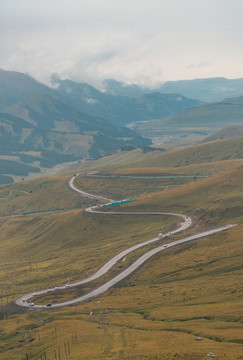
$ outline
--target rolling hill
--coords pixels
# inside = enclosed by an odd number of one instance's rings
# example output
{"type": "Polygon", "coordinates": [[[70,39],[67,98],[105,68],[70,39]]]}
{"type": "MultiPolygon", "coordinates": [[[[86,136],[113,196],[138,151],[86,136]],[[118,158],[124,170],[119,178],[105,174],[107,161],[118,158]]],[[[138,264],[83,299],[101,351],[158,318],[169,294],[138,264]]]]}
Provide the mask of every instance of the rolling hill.
{"type": "Polygon", "coordinates": [[[224,128],[205,138],[202,142],[208,142],[218,140],[220,140],[234,138],[241,136],[243,136],[243,125],[234,125],[236,126],[232,126],[225,128],[224,128]]]}
{"type": "Polygon", "coordinates": [[[199,170],[203,168],[213,168],[216,161],[217,163],[224,162],[228,162],[236,160],[243,161],[243,136],[232,139],[211,142],[190,147],[181,150],[169,151],[153,157],[152,158],[135,161],[126,164],[114,165],[114,170],[123,169],[122,172],[125,172],[124,167],[131,172],[135,169],[144,168],[171,168],[178,169],[188,167],[195,165],[199,170]]]}
{"type": "Polygon", "coordinates": [[[166,118],[154,120],[140,124],[134,128],[141,134],[145,136],[156,136],[168,134],[186,134],[195,133],[210,134],[220,129],[234,125],[242,125],[243,121],[243,97],[236,98],[227,99],[221,102],[203,105],[199,106],[195,108],[187,109],[177,112],[176,114],[166,118]]]}

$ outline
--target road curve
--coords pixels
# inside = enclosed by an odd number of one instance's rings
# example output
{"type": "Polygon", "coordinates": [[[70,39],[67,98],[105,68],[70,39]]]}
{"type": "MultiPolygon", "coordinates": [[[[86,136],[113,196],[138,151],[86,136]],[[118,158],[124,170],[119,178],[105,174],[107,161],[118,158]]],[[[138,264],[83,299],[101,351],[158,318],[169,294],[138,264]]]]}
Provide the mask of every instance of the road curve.
{"type": "MultiPolygon", "coordinates": [[[[121,259],[133,251],[137,249],[152,243],[158,241],[167,236],[177,233],[186,229],[190,226],[192,222],[190,217],[182,214],[158,212],[102,212],[101,207],[97,205],[86,209],[87,212],[99,214],[112,215],[165,215],[174,216],[182,218],[183,222],[179,228],[166,234],[164,234],[140,243],[121,252],[111,259],[94,274],[87,278],[68,285],[66,285],[31,293],[21,296],[14,301],[17,305],[30,308],[29,300],[36,296],[44,295],[51,291],[60,290],[84,284],[92,281],[103,275],[109,270],[121,259]]],[[[235,226],[235,224],[231,224],[218,227],[214,229],[206,231],[160,246],[147,252],[138,259],[126,269],[116,276],[99,287],[84,295],[75,299],[51,305],[55,308],[75,304],[92,299],[100,295],[125,278],[133,272],[150,258],[156,254],[167,249],[167,248],[208,236],[235,226]]],[[[113,202],[114,200],[88,193],[75,188],[74,181],[79,174],[77,174],[70,179],[69,184],[70,188],[84,196],[104,201],[113,202]]],[[[38,305],[31,303],[33,308],[46,308],[46,305],[38,305]]]]}

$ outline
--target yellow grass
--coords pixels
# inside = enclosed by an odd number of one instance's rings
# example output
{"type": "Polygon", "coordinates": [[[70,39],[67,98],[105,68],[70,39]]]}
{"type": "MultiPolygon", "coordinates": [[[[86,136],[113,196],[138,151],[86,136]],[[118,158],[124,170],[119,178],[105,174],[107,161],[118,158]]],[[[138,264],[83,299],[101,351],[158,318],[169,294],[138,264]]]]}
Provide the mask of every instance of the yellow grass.
{"type": "Polygon", "coordinates": [[[110,172],[113,174],[130,175],[137,174],[141,175],[152,174],[178,174],[193,175],[197,174],[202,175],[214,174],[231,168],[238,167],[243,164],[243,159],[231,159],[233,160],[228,160],[208,162],[204,163],[187,165],[186,166],[172,167],[169,166],[165,167],[158,166],[154,167],[128,168],[120,169],[110,172]]]}
{"type": "Polygon", "coordinates": [[[0,321],[4,346],[0,359],[18,359],[18,355],[28,353],[38,360],[38,354],[46,352],[48,357],[55,359],[54,355],[59,349],[63,359],[90,359],[125,358],[138,359],[142,356],[149,359],[192,359],[204,360],[210,350],[221,360],[242,360],[242,338],[243,334],[242,317],[242,299],[240,285],[242,278],[242,245],[239,236],[242,231],[242,226],[194,243],[179,249],[170,250],[152,259],[139,271],[122,285],[93,301],[57,311],[35,311],[26,315],[14,315],[9,319],[0,321]],[[28,329],[32,329],[27,335],[33,342],[22,341],[28,329]],[[65,356],[65,347],[69,343],[71,356],[65,356]],[[196,341],[197,336],[203,337],[203,341],[196,341]],[[230,254],[224,251],[231,246],[230,254]]]}
{"type": "Polygon", "coordinates": [[[70,178],[70,175],[54,177],[44,177],[16,183],[0,187],[0,216],[5,215],[20,214],[24,212],[67,208],[76,207],[85,207],[89,202],[88,200],[80,197],[69,189],[67,183],[70,178]]]}

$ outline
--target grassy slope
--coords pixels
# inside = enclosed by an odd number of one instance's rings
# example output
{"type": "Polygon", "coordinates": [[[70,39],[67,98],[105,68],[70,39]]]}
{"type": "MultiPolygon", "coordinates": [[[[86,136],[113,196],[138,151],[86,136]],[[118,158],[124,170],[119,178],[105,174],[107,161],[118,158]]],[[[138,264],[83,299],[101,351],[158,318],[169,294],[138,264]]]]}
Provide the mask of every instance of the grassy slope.
{"type": "Polygon", "coordinates": [[[224,128],[209,136],[204,139],[203,138],[203,142],[208,142],[217,140],[222,139],[227,139],[243,136],[243,126],[241,125],[234,125],[236,126],[232,126],[224,128]]]}
{"type": "Polygon", "coordinates": [[[153,192],[162,191],[169,188],[175,187],[179,185],[193,181],[193,179],[176,178],[172,179],[171,178],[159,179],[133,179],[129,178],[125,179],[115,178],[89,177],[91,178],[83,177],[78,177],[77,182],[78,186],[83,189],[88,191],[93,188],[93,193],[99,195],[103,194],[109,198],[119,200],[126,198],[136,198],[141,195],[153,192]]]}
{"type": "MultiPolygon", "coordinates": [[[[66,162],[51,169],[41,168],[41,176],[49,176],[55,174],[59,174],[58,176],[64,172],[77,171],[77,169],[82,170],[89,169],[94,169],[101,168],[105,166],[111,166],[117,164],[125,163],[135,161],[142,159],[146,159],[156,155],[162,152],[158,151],[143,152],[141,148],[137,148],[129,151],[123,151],[119,150],[113,154],[99,158],[95,160],[82,160],[71,162],[66,162]]],[[[30,178],[37,177],[36,174],[32,173],[25,179],[30,178]]],[[[15,176],[15,181],[21,181],[22,177],[15,176]]],[[[37,176],[40,177],[40,174],[37,176]]]]}
{"type": "Polygon", "coordinates": [[[179,151],[175,151],[167,152],[163,154],[159,155],[147,160],[141,160],[120,166],[120,168],[134,168],[157,167],[173,167],[177,168],[182,166],[186,166],[194,164],[200,164],[199,169],[202,163],[209,163],[217,161],[233,160],[238,159],[243,159],[243,136],[233,139],[212,142],[212,143],[203,144],[187,148],[179,151]]]}
{"type": "Polygon", "coordinates": [[[153,217],[152,220],[145,216],[137,217],[137,219],[124,217],[119,218],[115,216],[111,218],[102,216],[93,216],[80,210],[66,213],[18,218],[7,219],[1,220],[0,249],[0,256],[1,262],[0,275],[2,287],[1,294],[4,298],[1,303],[3,304],[19,295],[39,286],[44,288],[66,282],[70,280],[79,279],[88,273],[94,272],[94,270],[103,265],[105,261],[123,249],[127,248],[131,244],[135,244],[158,233],[163,221],[160,217],[153,217]],[[8,300],[5,299],[8,292],[8,300]],[[97,250],[93,254],[93,249],[97,250]]]}
{"type": "MultiPolygon", "coordinates": [[[[211,177],[205,178],[177,188],[171,189],[156,195],[148,195],[141,200],[142,208],[161,208],[161,206],[166,210],[176,211],[176,209],[181,209],[182,212],[188,212],[192,215],[199,217],[204,217],[207,223],[224,223],[227,221],[232,221],[242,219],[243,189],[242,183],[243,173],[243,166],[241,166],[215,175],[211,177]]],[[[131,203],[130,207],[133,208],[139,207],[139,201],[135,203],[131,203]]]]}
{"type": "MultiPolygon", "coordinates": [[[[242,188],[243,168],[235,163],[236,167],[202,180],[154,194],[145,195],[138,201],[130,204],[129,209],[150,209],[185,212],[193,216],[194,222],[192,232],[221,223],[238,222],[238,226],[223,233],[186,245],[181,248],[169,250],[155,257],[139,270],[134,276],[95,301],[53,312],[35,312],[25,315],[14,315],[0,322],[2,349],[1,359],[19,359],[19,355],[29,354],[33,353],[33,359],[44,358],[44,350],[52,359],[59,350],[63,359],[68,358],[65,354],[65,346],[70,346],[71,354],[70,359],[105,359],[109,358],[124,359],[167,359],[202,360],[207,358],[206,354],[212,350],[220,360],[242,360],[242,289],[239,285],[242,281],[243,268],[241,232],[242,234],[242,188]],[[34,341],[26,342],[24,336],[26,329],[32,329],[27,335],[34,341]],[[204,340],[200,342],[195,341],[195,336],[202,336],[204,340]]],[[[7,292],[21,293],[40,284],[44,286],[50,283],[65,282],[80,276],[86,271],[91,272],[108,257],[131,244],[148,238],[162,226],[164,221],[160,218],[153,219],[146,217],[127,219],[88,215],[79,210],[66,213],[57,213],[53,215],[4,220],[1,229],[1,263],[5,264],[1,272],[2,294],[5,302],[7,292]],[[91,255],[90,251],[98,245],[97,256],[91,255]],[[15,275],[18,274],[18,283],[16,287],[15,275]]],[[[117,185],[123,189],[121,179],[114,181],[113,185],[103,179],[88,179],[86,185],[91,191],[95,185],[97,191],[115,192],[117,185]]],[[[149,184],[137,182],[138,191],[145,193],[149,184]]]]}
{"type": "Polygon", "coordinates": [[[138,160],[142,160],[150,158],[161,153],[160,151],[155,151],[145,152],[140,148],[136,148],[136,149],[128,151],[123,151],[119,150],[115,153],[111,155],[107,156],[94,160],[88,160],[84,161],[79,165],[80,169],[95,168],[104,168],[112,166],[118,164],[119,167],[123,163],[128,163],[133,162],[138,160]]]}
{"type": "Polygon", "coordinates": [[[210,175],[215,174],[228,169],[234,168],[243,164],[243,159],[232,159],[234,160],[212,161],[214,162],[195,164],[191,164],[183,166],[176,167],[165,166],[161,167],[157,166],[151,167],[127,168],[122,169],[118,169],[110,172],[119,175],[131,175],[136,174],[141,175],[152,174],[150,175],[156,174],[167,175],[165,174],[172,175],[198,175],[210,175]]]}
{"type": "Polygon", "coordinates": [[[86,199],[82,199],[74,193],[70,192],[67,183],[70,177],[71,176],[60,176],[58,177],[44,177],[16,183],[0,187],[0,216],[6,215],[19,214],[31,211],[36,211],[77,207],[84,207],[90,202],[86,199]]]}

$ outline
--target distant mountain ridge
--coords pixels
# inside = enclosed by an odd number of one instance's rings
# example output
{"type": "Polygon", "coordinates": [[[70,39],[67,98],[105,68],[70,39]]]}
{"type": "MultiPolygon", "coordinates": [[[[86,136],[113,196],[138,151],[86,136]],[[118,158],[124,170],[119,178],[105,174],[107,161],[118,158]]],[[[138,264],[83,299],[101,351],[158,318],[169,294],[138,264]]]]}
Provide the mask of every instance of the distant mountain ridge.
{"type": "MultiPolygon", "coordinates": [[[[0,111],[10,113],[16,115],[16,111],[12,108],[23,107],[22,103],[27,101],[30,105],[31,100],[45,95],[51,96],[57,100],[63,103],[79,112],[95,117],[103,118],[117,126],[124,126],[129,123],[135,121],[141,121],[164,117],[174,114],[180,110],[197,106],[202,103],[201,101],[187,98],[179,94],[162,94],[158,92],[148,94],[144,94],[138,98],[134,98],[126,96],[116,96],[104,93],[87,84],[77,83],[70,80],[65,80],[55,79],[55,89],[39,83],[28,75],[15,72],[0,70],[0,111]]],[[[22,109],[21,117],[24,116],[22,109]]]]}
{"type": "Polygon", "coordinates": [[[185,96],[178,94],[162,94],[158,92],[143,94],[138,97],[132,97],[120,95],[116,95],[100,91],[87,84],[77,83],[70,80],[62,80],[56,79],[57,92],[67,99],[72,107],[78,110],[89,114],[93,116],[97,116],[102,117],[114,124],[119,126],[123,126],[129,123],[133,122],[150,120],[155,118],[168,116],[174,114],[178,111],[183,109],[197,106],[202,103],[201,101],[187,98],[185,96]]]}
{"type": "Polygon", "coordinates": [[[206,102],[212,102],[221,101],[227,98],[239,97],[243,95],[243,78],[235,79],[228,79],[221,77],[217,78],[211,78],[190,80],[170,81],[167,82],[160,87],[159,91],[165,93],[172,93],[177,92],[183,94],[184,96],[196,98],[206,102]]]}
{"type": "Polygon", "coordinates": [[[201,100],[203,102],[212,102],[221,101],[226,98],[237,97],[243,95],[243,78],[233,79],[228,79],[221,77],[211,78],[187,80],[168,81],[158,87],[152,88],[143,87],[133,84],[129,85],[124,83],[109,79],[104,81],[103,83],[105,90],[108,94],[128,96],[138,97],[148,93],[157,92],[165,94],[173,94],[177,93],[189,98],[201,100]]]}

